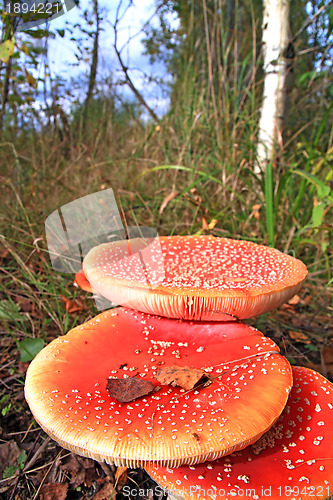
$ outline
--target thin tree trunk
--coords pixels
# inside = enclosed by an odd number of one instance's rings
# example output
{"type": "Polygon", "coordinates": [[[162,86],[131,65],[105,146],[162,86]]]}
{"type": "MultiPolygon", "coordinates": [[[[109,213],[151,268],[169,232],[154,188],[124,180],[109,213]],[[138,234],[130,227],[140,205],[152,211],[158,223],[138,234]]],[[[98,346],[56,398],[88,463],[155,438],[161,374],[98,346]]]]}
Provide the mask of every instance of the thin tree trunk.
{"type": "Polygon", "coordinates": [[[86,96],[84,114],[83,127],[84,131],[86,129],[88,114],[89,107],[92,99],[96,83],[97,70],[98,64],[99,36],[100,28],[100,22],[99,13],[98,0],[93,0],[93,7],[94,15],[96,22],[96,30],[94,36],[94,40],[93,47],[91,64],[90,69],[88,90],[86,96]]]}
{"type": "Polygon", "coordinates": [[[11,76],[12,62],[12,58],[10,57],[6,65],[6,68],[4,77],[2,93],[1,97],[0,116],[0,138],[2,137],[3,129],[3,120],[5,112],[5,109],[8,102],[10,88],[11,76]]]}
{"type": "Polygon", "coordinates": [[[262,36],[264,59],[264,66],[265,76],[264,81],[263,100],[259,125],[259,129],[257,151],[257,163],[254,170],[257,174],[264,171],[267,163],[272,162],[276,159],[278,151],[282,149],[282,135],[283,123],[285,115],[286,93],[286,81],[290,67],[290,62],[288,49],[290,53],[289,14],[290,0],[265,0],[263,23],[263,38],[262,36]]]}
{"type": "MultiPolygon", "coordinates": [[[[6,64],[4,77],[1,86],[2,88],[1,92],[0,113],[0,138],[2,137],[3,129],[3,123],[5,112],[8,102],[10,91],[13,86],[12,75],[12,57],[10,57],[6,64]]],[[[8,16],[4,18],[4,22],[2,32],[2,36],[0,39],[0,43],[4,42],[11,39],[15,33],[17,24],[17,20],[13,17],[8,16]]],[[[5,68],[1,68],[1,72],[2,70],[5,68]]]]}

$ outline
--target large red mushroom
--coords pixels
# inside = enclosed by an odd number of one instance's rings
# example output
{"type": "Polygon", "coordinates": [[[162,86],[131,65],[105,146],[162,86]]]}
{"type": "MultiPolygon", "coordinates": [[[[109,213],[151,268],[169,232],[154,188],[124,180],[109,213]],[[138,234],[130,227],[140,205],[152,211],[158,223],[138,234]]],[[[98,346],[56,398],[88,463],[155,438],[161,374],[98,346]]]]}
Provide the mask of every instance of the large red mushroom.
{"type": "Polygon", "coordinates": [[[307,274],[306,266],[300,261],[273,248],[244,241],[206,236],[172,236],[156,238],[151,249],[147,251],[141,239],[126,240],[98,245],[90,250],[83,261],[83,271],[93,290],[115,303],[145,312],[173,318],[225,321],[248,318],[272,310],[291,298],[301,287],[307,274]],[[154,252],[154,244],[159,251],[154,252]]]}
{"type": "Polygon", "coordinates": [[[199,461],[212,460],[245,446],[257,440],[277,419],[286,403],[292,382],[291,368],[287,360],[280,355],[277,345],[252,327],[242,323],[192,322],[157,317],[123,308],[118,308],[103,313],[52,342],[39,353],[28,368],[24,394],[37,421],[48,434],[64,447],[78,453],[98,460],[132,467],[157,461],[167,466],[177,466],[183,463],[191,464],[199,461]],[[169,384],[163,384],[156,379],[161,368],[174,366],[200,370],[209,380],[188,390],[169,384]],[[122,392],[133,389],[132,399],[122,403],[106,389],[110,381],[122,392]],[[142,380],[152,386],[153,392],[143,395],[134,393],[142,380]]]}
{"type": "Polygon", "coordinates": [[[242,498],[279,500],[283,499],[294,500],[327,499],[333,492],[333,384],[317,373],[309,369],[301,367],[293,367],[294,383],[286,407],[274,426],[253,445],[212,462],[208,462],[190,466],[182,466],[177,469],[163,468],[157,465],[146,468],[151,477],[177,497],[189,500],[228,500],[235,497],[242,498]]]}

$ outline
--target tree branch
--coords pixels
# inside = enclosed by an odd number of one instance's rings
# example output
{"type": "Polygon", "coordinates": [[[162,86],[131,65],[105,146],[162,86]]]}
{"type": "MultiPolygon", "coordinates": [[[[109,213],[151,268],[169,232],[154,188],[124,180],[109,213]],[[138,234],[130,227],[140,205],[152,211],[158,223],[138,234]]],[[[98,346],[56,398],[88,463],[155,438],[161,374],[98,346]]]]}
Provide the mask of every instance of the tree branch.
{"type": "Polygon", "coordinates": [[[139,101],[146,109],[152,118],[158,123],[159,119],[155,112],[152,110],[145,100],[142,95],[135,86],[128,72],[128,69],[124,64],[120,53],[115,44],[114,48],[118,59],[124,74],[127,85],[129,86],[139,101]]]}
{"type": "MultiPolygon", "coordinates": [[[[123,72],[125,77],[125,80],[127,84],[133,92],[142,106],[146,109],[155,122],[159,122],[159,118],[153,110],[147,103],[142,95],[136,87],[133,82],[129,74],[128,70],[129,68],[125,65],[121,55],[121,50],[123,49],[118,50],[118,24],[120,20],[119,13],[122,0],[118,5],[116,17],[114,27],[113,25],[115,35],[114,42],[114,49],[123,72]]],[[[131,1],[126,10],[128,9],[132,2],[131,1]]]]}
{"type": "Polygon", "coordinates": [[[333,0],[330,0],[327,4],[318,9],[316,13],[303,24],[303,25],[293,37],[291,38],[290,42],[292,45],[310,25],[315,21],[318,16],[326,10],[332,5],[333,5],[333,0]]]}

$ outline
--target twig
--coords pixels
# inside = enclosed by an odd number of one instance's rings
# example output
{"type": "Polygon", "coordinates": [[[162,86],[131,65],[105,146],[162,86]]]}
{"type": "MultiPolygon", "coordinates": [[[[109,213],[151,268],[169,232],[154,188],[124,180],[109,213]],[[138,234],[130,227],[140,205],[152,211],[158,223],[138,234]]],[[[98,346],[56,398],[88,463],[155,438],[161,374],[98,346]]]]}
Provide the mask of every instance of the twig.
{"type": "Polygon", "coordinates": [[[35,462],[39,456],[45,449],[48,445],[51,440],[51,438],[49,437],[47,437],[42,444],[35,453],[29,461],[25,466],[23,470],[23,472],[26,472],[35,462]]]}
{"type": "MultiPolygon", "coordinates": [[[[120,6],[121,8],[122,1],[120,1],[117,9],[115,22],[113,26],[115,36],[114,39],[114,49],[123,72],[125,77],[125,80],[127,84],[133,92],[139,101],[146,109],[155,122],[159,122],[159,119],[155,112],[150,107],[134,84],[128,72],[129,68],[125,66],[124,62],[121,55],[121,49],[118,48],[118,25],[120,21],[123,16],[119,16],[120,6]]],[[[126,12],[130,5],[128,5],[125,12],[126,12]]]]}
{"type": "Polygon", "coordinates": [[[50,471],[53,466],[53,465],[56,461],[60,455],[62,453],[63,449],[61,449],[52,463],[47,471],[40,484],[38,488],[34,497],[33,496],[33,500],[36,500],[39,494],[40,490],[44,483],[50,471]]]}
{"type": "Polygon", "coordinates": [[[316,11],[314,15],[306,21],[303,25],[291,39],[290,42],[292,45],[296,40],[296,39],[300,37],[303,32],[314,22],[319,15],[333,5],[333,0],[331,0],[325,5],[324,5],[316,11]]]}

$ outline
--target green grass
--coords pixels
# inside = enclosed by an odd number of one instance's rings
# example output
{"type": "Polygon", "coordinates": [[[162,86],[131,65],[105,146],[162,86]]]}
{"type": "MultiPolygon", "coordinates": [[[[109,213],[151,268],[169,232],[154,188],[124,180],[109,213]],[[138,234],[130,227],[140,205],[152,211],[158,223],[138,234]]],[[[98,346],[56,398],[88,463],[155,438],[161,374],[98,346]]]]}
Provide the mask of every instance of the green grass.
{"type": "MultiPolygon", "coordinates": [[[[134,120],[125,115],[112,117],[104,113],[112,104],[99,101],[91,115],[87,134],[81,130],[79,109],[70,118],[71,133],[62,140],[56,130],[22,130],[17,138],[8,135],[0,146],[2,156],[0,193],[2,201],[0,264],[3,277],[0,286],[1,355],[6,371],[4,393],[0,395],[1,412],[8,426],[11,420],[21,429],[37,429],[23,401],[24,367],[42,346],[98,313],[91,296],[73,287],[73,275],[60,274],[52,268],[45,239],[44,224],[47,216],[59,207],[82,196],[107,188],[113,188],[125,224],[154,227],[160,235],[179,234],[203,234],[244,239],[273,246],[303,260],[309,270],[309,276],[301,294],[301,303],[290,311],[282,309],[253,320],[255,325],[279,344],[282,351],[292,362],[320,368],[320,350],[331,341],[333,298],[333,268],[332,165],[333,159],[332,134],[328,129],[329,114],[324,114],[309,137],[298,130],[285,148],[276,164],[269,164],[263,176],[254,175],[258,98],[258,85],[255,80],[245,81],[248,58],[239,66],[234,64],[217,95],[207,91],[205,81],[196,82],[194,66],[189,63],[175,94],[172,108],[159,124],[140,123],[137,115],[134,120]],[[73,314],[67,311],[62,297],[71,300],[80,297],[86,307],[73,314]],[[311,349],[288,338],[291,330],[305,333],[311,341],[311,349]]],[[[21,470],[22,463],[18,460],[14,470],[21,470]]],[[[34,498],[37,488],[29,483],[34,498]]],[[[53,449],[52,461],[57,454],[53,449]]]]}

